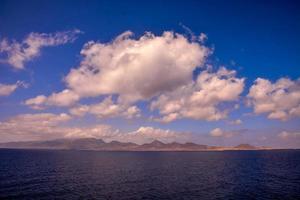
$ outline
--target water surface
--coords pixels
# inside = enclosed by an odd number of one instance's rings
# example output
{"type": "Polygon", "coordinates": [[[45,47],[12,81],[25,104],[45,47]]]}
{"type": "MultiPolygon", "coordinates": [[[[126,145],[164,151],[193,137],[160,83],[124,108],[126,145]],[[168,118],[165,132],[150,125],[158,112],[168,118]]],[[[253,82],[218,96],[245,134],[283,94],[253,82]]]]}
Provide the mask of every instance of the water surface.
{"type": "Polygon", "coordinates": [[[201,152],[105,152],[83,151],[37,150],[9,150],[1,149],[0,154],[0,199],[114,199],[118,200],[129,199],[195,199],[199,200],[224,199],[300,199],[300,150],[248,151],[201,152]]]}

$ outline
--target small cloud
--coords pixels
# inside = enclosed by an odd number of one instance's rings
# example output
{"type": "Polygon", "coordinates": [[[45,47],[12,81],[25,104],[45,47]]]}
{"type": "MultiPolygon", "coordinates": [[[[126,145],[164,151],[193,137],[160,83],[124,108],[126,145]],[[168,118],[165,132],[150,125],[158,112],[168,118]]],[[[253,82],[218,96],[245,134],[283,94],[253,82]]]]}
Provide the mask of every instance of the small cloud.
{"type": "Polygon", "coordinates": [[[34,109],[40,110],[45,108],[47,106],[57,106],[59,107],[70,106],[77,102],[79,99],[79,95],[78,95],[74,92],[72,90],[66,89],[61,92],[52,94],[48,97],[47,97],[43,95],[39,95],[33,98],[29,99],[25,101],[25,105],[26,105],[34,109]]]}
{"type": "Polygon", "coordinates": [[[240,105],[239,104],[235,104],[234,107],[234,109],[239,109],[240,107],[240,105]]]}
{"type": "Polygon", "coordinates": [[[209,134],[211,135],[209,136],[216,137],[231,138],[231,137],[239,135],[244,132],[248,130],[244,129],[232,131],[225,131],[220,128],[216,128],[212,130],[211,130],[209,134]]]}
{"type": "Polygon", "coordinates": [[[214,129],[210,132],[210,134],[211,136],[216,137],[221,137],[225,134],[224,133],[220,128],[216,128],[214,129]]]}
{"type": "Polygon", "coordinates": [[[201,43],[204,43],[208,38],[206,34],[202,33],[201,33],[198,38],[201,43]]]}
{"type": "Polygon", "coordinates": [[[238,119],[230,121],[229,120],[229,124],[234,125],[239,125],[243,123],[242,120],[238,119]]]}
{"type": "Polygon", "coordinates": [[[113,102],[112,97],[110,96],[104,99],[104,100],[97,104],[85,105],[79,105],[74,107],[70,109],[70,113],[76,116],[82,116],[88,113],[94,115],[99,118],[108,118],[123,117],[127,119],[137,118],[140,117],[140,109],[136,106],[132,106],[113,102]]]}
{"type": "Polygon", "coordinates": [[[300,132],[290,132],[284,131],[280,133],[279,132],[278,137],[280,137],[282,139],[298,138],[300,137],[300,132]]]}
{"type": "Polygon", "coordinates": [[[28,86],[29,85],[21,81],[18,81],[14,84],[4,84],[0,83],[0,96],[8,96],[16,90],[16,89],[20,87],[27,88],[28,86]]]}

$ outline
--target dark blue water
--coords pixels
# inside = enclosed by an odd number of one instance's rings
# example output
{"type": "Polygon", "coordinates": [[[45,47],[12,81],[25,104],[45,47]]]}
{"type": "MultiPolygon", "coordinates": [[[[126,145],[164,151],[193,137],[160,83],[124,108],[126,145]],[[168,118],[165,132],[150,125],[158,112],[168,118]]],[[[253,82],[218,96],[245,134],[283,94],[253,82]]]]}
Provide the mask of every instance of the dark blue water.
{"type": "Polygon", "coordinates": [[[300,151],[293,150],[285,151],[250,151],[216,152],[109,152],[75,151],[25,150],[0,150],[0,199],[113,199],[117,200],[128,199],[195,199],[199,200],[214,199],[300,199],[300,151]]]}

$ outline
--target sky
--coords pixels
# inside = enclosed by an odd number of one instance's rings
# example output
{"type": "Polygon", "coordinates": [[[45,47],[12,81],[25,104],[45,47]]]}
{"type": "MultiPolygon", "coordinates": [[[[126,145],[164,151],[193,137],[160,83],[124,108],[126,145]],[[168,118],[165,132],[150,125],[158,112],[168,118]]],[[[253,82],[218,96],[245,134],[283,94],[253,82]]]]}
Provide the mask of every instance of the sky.
{"type": "Polygon", "coordinates": [[[232,1],[153,1],[149,2],[133,1],[30,1],[0,0],[0,142],[38,140],[46,140],[58,138],[94,137],[110,141],[115,140],[127,142],[146,143],[157,139],[164,142],[193,142],[201,144],[230,146],[242,143],[280,148],[300,148],[300,4],[296,1],[232,1]]]}

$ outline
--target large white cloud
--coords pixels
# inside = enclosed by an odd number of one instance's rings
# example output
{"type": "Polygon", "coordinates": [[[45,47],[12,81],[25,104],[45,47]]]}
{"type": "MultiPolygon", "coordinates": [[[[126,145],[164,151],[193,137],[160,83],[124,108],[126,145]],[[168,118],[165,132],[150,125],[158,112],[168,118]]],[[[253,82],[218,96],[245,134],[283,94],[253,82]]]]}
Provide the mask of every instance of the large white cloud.
{"type": "Polygon", "coordinates": [[[37,114],[21,114],[1,122],[0,123],[0,135],[1,137],[0,142],[14,141],[43,140],[59,138],[88,138],[90,137],[102,139],[106,141],[112,141],[114,140],[124,142],[134,142],[140,144],[150,142],[154,140],[159,140],[165,142],[169,142],[176,141],[183,142],[189,139],[189,135],[186,133],[182,133],[169,130],[157,129],[150,127],[141,127],[134,131],[128,132],[123,132],[118,129],[114,128],[109,125],[101,124],[86,126],[71,126],[65,123],[73,119],[70,115],[63,113],[59,114],[45,113],[39,113],[37,114]]]}
{"type": "Polygon", "coordinates": [[[18,81],[14,84],[6,84],[0,83],[0,96],[8,96],[12,93],[19,87],[27,87],[27,83],[26,85],[25,83],[21,81],[18,81]]]}
{"type": "Polygon", "coordinates": [[[0,42],[0,54],[6,54],[6,57],[4,61],[11,65],[13,67],[17,69],[24,69],[24,63],[31,60],[36,57],[40,55],[41,48],[49,46],[55,46],[71,42],[75,40],[80,32],[79,30],[73,30],[71,31],[57,32],[52,34],[40,33],[30,33],[22,42],[18,42],[14,40],[10,42],[6,39],[2,39],[0,42]]]}
{"type": "Polygon", "coordinates": [[[67,86],[83,97],[103,95],[104,94],[120,94],[120,101],[133,102],[142,99],[148,99],[162,92],[172,90],[177,87],[187,83],[192,79],[192,73],[196,66],[201,66],[209,52],[207,48],[196,42],[190,42],[187,38],[182,35],[167,31],[161,36],[156,36],[149,32],[138,39],[131,39],[132,32],[127,31],[119,36],[110,43],[90,42],[86,44],[81,52],[84,58],[79,67],[72,70],[65,78],[67,86]]]}
{"type": "Polygon", "coordinates": [[[267,113],[269,119],[278,119],[284,121],[289,119],[293,117],[300,117],[300,79],[293,81],[287,78],[282,78],[278,80],[274,83],[271,83],[268,79],[256,78],[254,85],[251,86],[248,96],[248,104],[254,106],[254,113],[258,114],[267,113]]]}
{"type": "Polygon", "coordinates": [[[155,120],[167,122],[182,118],[188,118],[200,120],[206,120],[211,121],[226,118],[229,109],[221,109],[217,107],[224,102],[230,102],[239,100],[239,96],[242,92],[244,87],[244,78],[239,78],[235,77],[236,73],[237,72],[228,70],[225,68],[220,68],[217,72],[213,73],[208,70],[203,71],[198,77],[197,80],[181,87],[171,92],[160,95],[159,98],[151,103],[151,109],[153,110],[158,109],[160,114],[164,117],[155,120]]]}
{"type": "Polygon", "coordinates": [[[161,37],[148,33],[137,39],[131,38],[132,33],[127,31],[108,43],[90,42],[86,44],[81,52],[83,60],[77,68],[72,69],[64,79],[68,89],[58,93],[54,93],[48,97],[41,95],[26,101],[25,103],[34,108],[40,108],[46,106],[71,106],[81,98],[88,97],[94,97],[104,95],[118,95],[116,104],[107,98],[102,103],[91,105],[77,105],[71,109],[71,113],[77,115],[82,115],[86,113],[91,113],[101,118],[121,116],[129,118],[126,112],[130,112],[134,115],[139,112],[138,107],[130,106],[140,100],[151,100],[154,96],[159,98],[153,101],[150,106],[152,110],[158,109],[162,117],[156,120],[167,122],[182,118],[188,118],[211,121],[226,118],[229,109],[219,109],[220,105],[224,102],[228,102],[237,101],[244,87],[244,78],[236,78],[236,72],[228,70],[222,67],[215,73],[211,72],[210,69],[203,71],[198,77],[196,81],[193,80],[193,72],[196,67],[203,67],[206,58],[209,54],[211,50],[194,40],[191,41],[183,35],[170,32],[164,32],[161,37]]]}
{"type": "MultiPolygon", "coordinates": [[[[131,38],[132,33],[128,31],[120,35],[111,42],[107,43],[93,42],[87,42],[81,52],[83,59],[79,66],[71,70],[69,74],[64,79],[69,91],[76,94],[81,98],[86,97],[93,97],[103,95],[119,95],[118,101],[122,104],[130,104],[140,100],[148,99],[163,92],[172,90],[189,82],[192,78],[194,68],[202,66],[210,50],[196,41],[190,41],[185,36],[166,31],[162,36],[156,36],[149,32],[137,39],[131,38]]],[[[47,97],[41,95],[35,98],[28,100],[27,104],[33,107],[39,107],[46,105],[71,106],[75,101],[68,101],[64,102],[47,100],[52,98],[54,94],[47,97]]],[[[63,92],[55,93],[55,96],[62,96],[63,92]]]]}

